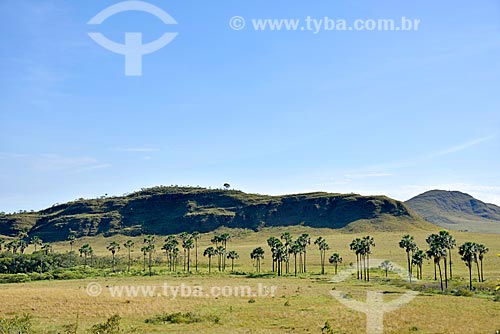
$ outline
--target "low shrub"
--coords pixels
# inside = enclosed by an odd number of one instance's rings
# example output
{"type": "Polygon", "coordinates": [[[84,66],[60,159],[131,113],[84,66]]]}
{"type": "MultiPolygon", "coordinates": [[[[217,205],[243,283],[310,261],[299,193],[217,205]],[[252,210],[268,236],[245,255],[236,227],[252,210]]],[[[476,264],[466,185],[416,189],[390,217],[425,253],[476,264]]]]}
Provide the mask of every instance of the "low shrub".
{"type": "Polygon", "coordinates": [[[0,334],[30,334],[34,331],[32,330],[31,315],[26,314],[22,316],[16,316],[13,318],[0,318],[0,334]]]}
{"type": "Polygon", "coordinates": [[[1,274],[0,277],[0,283],[23,283],[28,282],[31,280],[29,275],[25,274],[21,273],[23,274],[1,274]]]}
{"type": "Polygon", "coordinates": [[[99,323],[95,325],[92,326],[89,331],[92,334],[117,334],[121,332],[120,325],[121,317],[118,315],[114,315],[109,318],[103,323],[99,323]]]}
{"type": "Polygon", "coordinates": [[[474,295],[475,294],[471,291],[464,288],[457,288],[459,289],[455,289],[451,290],[451,293],[455,296],[459,296],[470,297],[474,295]]]}
{"type": "Polygon", "coordinates": [[[188,324],[202,322],[207,322],[220,323],[220,317],[213,315],[203,316],[196,313],[190,312],[183,313],[179,312],[176,313],[164,314],[149,318],[144,321],[149,324],[155,324],[155,325],[168,323],[173,324],[188,324]]]}

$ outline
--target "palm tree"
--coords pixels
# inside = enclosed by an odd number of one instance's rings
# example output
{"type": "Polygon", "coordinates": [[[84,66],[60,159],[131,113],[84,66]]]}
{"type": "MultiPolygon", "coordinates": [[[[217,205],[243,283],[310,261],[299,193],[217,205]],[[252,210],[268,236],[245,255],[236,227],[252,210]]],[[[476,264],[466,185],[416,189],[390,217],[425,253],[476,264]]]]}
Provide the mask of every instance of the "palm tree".
{"type": "Polygon", "coordinates": [[[267,243],[270,248],[273,255],[272,258],[272,272],[276,272],[275,267],[276,259],[275,255],[277,248],[280,244],[282,244],[280,240],[275,237],[271,237],[267,239],[267,243]]]}
{"type": "Polygon", "coordinates": [[[187,248],[187,271],[190,272],[190,257],[191,249],[195,248],[194,247],[194,240],[191,236],[190,238],[186,240],[183,246],[186,250],[187,248]]]}
{"type": "MultiPolygon", "coordinates": [[[[289,250],[293,242],[292,241],[292,237],[290,233],[289,232],[285,232],[281,235],[280,239],[284,241],[285,251],[288,254],[290,254],[289,250]]],[[[289,272],[289,257],[287,257],[285,268],[287,275],[289,272]]]]}
{"type": "Polygon", "coordinates": [[[110,251],[112,254],[112,271],[115,272],[115,254],[120,250],[120,246],[118,242],[113,241],[106,247],[108,251],[110,251]]]}
{"type": "Polygon", "coordinates": [[[44,243],[43,245],[42,243],[41,249],[45,255],[48,255],[51,251],[52,253],[52,246],[48,243],[44,243]]]}
{"type": "Polygon", "coordinates": [[[473,242],[467,242],[465,243],[459,247],[459,255],[461,255],[461,258],[465,263],[469,270],[469,287],[471,291],[473,289],[472,282],[472,262],[475,260],[476,256],[477,248],[477,244],[473,242]]]}
{"type": "Polygon", "coordinates": [[[480,271],[481,273],[480,278],[480,282],[484,282],[483,266],[483,262],[484,256],[489,250],[486,246],[482,244],[478,244],[477,246],[478,258],[480,262],[480,271]]]}
{"type": "Polygon", "coordinates": [[[417,279],[422,279],[422,269],[423,263],[426,258],[427,257],[425,252],[417,247],[414,251],[412,257],[412,264],[416,266],[417,268],[417,279]]]}
{"type": "Polygon", "coordinates": [[[186,242],[190,237],[190,236],[187,232],[183,232],[179,234],[179,239],[182,241],[181,246],[183,249],[184,255],[183,259],[184,267],[184,271],[186,271],[186,262],[187,258],[186,254],[187,254],[186,242]]]}
{"type": "Polygon", "coordinates": [[[28,246],[28,244],[25,239],[19,239],[18,243],[21,255],[22,254],[24,254],[25,250],[28,246]]]}
{"type": "Polygon", "coordinates": [[[145,246],[141,247],[141,251],[143,255],[143,272],[147,271],[146,270],[146,266],[148,250],[148,246],[144,245],[145,246]]]}
{"type": "MultiPolygon", "coordinates": [[[[436,234],[430,234],[426,239],[426,243],[430,246],[435,243],[437,242],[438,235],[436,234]]],[[[434,280],[437,280],[437,265],[435,261],[434,262],[434,280]]]]}
{"type": "Polygon", "coordinates": [[[340,257],[339,253],[334,253],[329,259],[329,263],[334,265],[335,271],[335,275],[337,275],[337,272],[338,264],[342,263],[342,257],[340,257]]]}
{"type": "Polygon", "coordinates": [[[212,239],[211,238],[211,243],[215,244],[215,247],[218,247],[218,245],[221,241],[220,236],[217,234],[216,233],[212,239]]]}
{"type": "Polygon", "coordinates": [[[442,274],[440,262],[442,258],[446,256],[446,249],[441,245],[438,243],[431,243],[430,248],[426,253],[429,258],[433,258],[434,260],[434,264],[438,266],[439,271],[440,283],[441,290],[444,291],[442,274]]]}
{"type": "Polygon", "coordinates": [[[218,270],[221,271],[223,270],[223,258],[225,258],[226,252],[225,248],[221,245],[216,248],[216,253],[218,256],[218,270]]]}
{"type": "Polygon", "coordinates": [[[450,279],[452,279],[452,254],[451,250],[456,247],[456,241],[450,233],[446,231],[440,231],[439,234],[441,237],[446,248],[447,248],[449,256],[449,265],[450,279]]]}
{"type": "Polygon", "coordinates": [[[407,256],[408,274],[410,282],[411,284],[412,277],[412,273],[411,260],[412,254],[411,254],[416,248],[417,247],[413,236],[409,235],[404,235],[399,243],[399,247],[405,249],[407,256]]]}
{"type": "Polygon", "coordinates": [[[144,240],[144,244],[146,247],[145,249],[148,255],[148,259],[149,275],[152,276],[152,256],[155,250],[155,236],[153,235],[147,235],[144,240]]]}
{"type": "Polygon", "coordinates": [[[310,238],[308,234],[307,233],[303,233],[297,240],[297,242],[301,245],[303,254],[304,254],[303,267],[303,271],[305,274],[306,270],[306,259],[307,245],[310,245],[310,238]]]}
{"type": "Polygon", "coordinates": [[[198,271],[198,241],[201,237],[200,233],[195,231],[195,232],[192,233],[192,237],[195,243],[195,270],[198,271]]]}
{"type": "Polygon", "coordinates": [[[131,262],[131,256],[132,248],[133,248],[135,244],[132,240],[128,240],[122,245],[127,249],[128,253],[128,259],[127,272],[130,272],[131,262]]]}
{"type": "Polygon", "coordinates": [[[369,236],[365,236],[362,240],[362,245],[363,251],[362,253],[366,259],[365,271],[366,271],[365,278],[368,282],[370,279],[370,272],[369,257],[371,253],[371,247],[375,247],[374,238],[369,236]]]}
{"type": "Polygon", "coordinates": [[[321,270],[321,274],[324,274],[325,272],[324,267],[326,255],[326,251],[329,250],[329,246],[324,238],[320,236],[315,240],[314,244],[318,246],[320,253],[321,270]]]}
{"type": "Polygon", "coordinates": [[[72,258],[73,254],[72,248],[75,241],[76,237],[71,231],[67,238],[68,241],[70,246],[70,255],[69,253],[70,260],[70,264],[72,264],[73,260],[72,258]]]}
{"type": "Polygon", "coordinates": [[[283,244],[279,239],[278,242],[273,250],[273,257],[276,262],[277,273],[279,277],[280,276],[281,276],[283,272],[283,262],[287,263],[286,262],[288,257],[288,255],[283,244]]]}
{"type": "MultiPolygon", "coordinates": [[[[356,256],[357,266],[357,279],[360,279],[360,256],[362,245],[362,240],[359,238],[355,238],[350,244],[350,249],[355,252],[356,256]]],[[[362,272],[361,274],[361,279],[362,277],[362,272]]]]}
{"type": "Polygon", "coordinates": [[[12,249],[12,253],[15,254],[16,254],[19,248],[19,241],[20,240],[16,239],[9,242],[9,246],[11,246],[8,248],[12,249]]]}
{"type": "MultiPolygon", "coordinates": [[[[80,255],[84,257],[84,269],[87,265],[87,260],[88,256],[92,255],[93,253],[92,247],[88,244],[85,244],[79,249],[80,255]]],[[[42,246],[42,250],[44,249],[47,244],[44,244],[46,245],[42,246]]]]}
{"type": "Polygon", "coordinates": [[[231,260],[231,271],[234,272],[234,260],[239,258],[239,254],[235,251],[229,251],[226,258],[231,260]]]}
{"type": "Polygon", "coordinates": [[[42,239],[40,238],[41,237],[35,236],[30,240],[30,242],[34,247],[34,252],[38,251],[37,250],[37,247],[42,245],[43,243],[42,239]]]}
{"type": "Polygon", "coordinates": [[[250,256],[252,260],[255,260],[256,264],[256,268],[257,272],[260,272],[261,266],[261,261],[264,257],[264,253],[265,253],[262,247],[257,247],[251,252],[250,256]]]}
{"type": "MultiPolygon", "coordinates": [[[[224,246],[224,252],[227,253],[227,242],[231,239],[231,235],[228,233],[224,233],[220,235],[220,243],[221,241],[223,248],[224,246]]],[[[222,260],[223,261],[222,266],[222,270],[225,270],[225,257],[223,257],[222,260]]]]}
{"type": "Polygon", "coordinates": [[[444,262],[445,286],[446,290],[448,287],[447,266],[448,237],[445,232],[443,235],[442,233],[438,234],[432,234],[428,237],[426,241],[429,243],[432,248],[433,244],[434,246],[443,250],[441,258],[444,262]]]}
{"type": "Polygon", "coordinates": [[[166,238],[165,241],[164,245],[162,246],[162,250],[165,250],[167,257],[169,265],[169,270],[172,271],[175,269],[175,263],[176,251],[178,243],[178,242],[175,236],[171,235],[166,238]]]}
{"type": "Polygon", "coordinates": [[[206,248],[203,254],[204,256],[208,256],[209,264],[209,275],[211,272],[211,258],[216,255],[216,250],[213,246],[209,246],[211,247],[206,248]]]}
{"type": "Polygon", "coordinates": [[[293,254],[294,256],[294,268],[295,276],[297,276],[297,254],[301,253],[302,252],[302,248],[297,242],[293,243],[289,250],[289,254],[293,254]]]}
{"type": "Polygon", "coordinates": [[[394,267],[390,261],[388,260],[384,260],[379,267],[385,271],[385,277],[388,277],[388,271],[394,269],[394,267]]]}

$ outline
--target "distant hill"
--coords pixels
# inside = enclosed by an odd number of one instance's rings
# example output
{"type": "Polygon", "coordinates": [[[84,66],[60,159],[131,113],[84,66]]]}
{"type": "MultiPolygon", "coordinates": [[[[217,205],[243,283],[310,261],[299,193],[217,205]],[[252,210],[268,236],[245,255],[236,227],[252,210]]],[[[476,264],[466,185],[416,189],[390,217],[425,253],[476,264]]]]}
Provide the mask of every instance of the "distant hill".
{"type": "Polygon", "coordinates": [[[464,230],[475,232],[492,233],[500,233],[500,207],[492,204],[485,203],[465,193],[454,191],[432,190],[417,196],[407,201],[406,204],[411,207],[414,211],[427,220],[432,223],[449,229],[464,230]]]}
{"type": "Polygon", "coordinates": [[[419,228],[433,228],[430,224],[417,215],[403,203],[383,196],[363,196],[352,194],[313,193],[281,196],[270,196],[244,193],[240,191],[186,187],[160,187],[140,190],[127,196],[73,201],[65,204],[57,205],[39,212],[16,214],[0,217],[0,234],[13,236],[21,229],[29,230],[29,235],[37,235],[46,241],[56,241],[66,239],[71,230],[79,237],[101,234],[110,235],[119,233],[128,235],[151,234],[167,235],[187,231],[209,232],[222,226],[257,230],[264,227],[303,225],[313,227],[342,228],[348,231],[377,230],[405,230],[419,228]]]}

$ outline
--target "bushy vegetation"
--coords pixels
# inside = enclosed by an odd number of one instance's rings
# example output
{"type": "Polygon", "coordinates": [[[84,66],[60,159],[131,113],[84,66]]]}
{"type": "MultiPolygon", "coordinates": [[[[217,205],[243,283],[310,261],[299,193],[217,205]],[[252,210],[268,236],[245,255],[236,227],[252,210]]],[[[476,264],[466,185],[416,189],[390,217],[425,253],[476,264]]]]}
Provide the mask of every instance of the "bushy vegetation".
{"type": "Polygon", "coordinates": [[[17,315],[12,318],[0,318],[0,334],[32,334],[32,324],[30,315],[26,314],[22,316],[17,316],[17,315]]]}
{"type": "Polygon", "coordinates": [[[172,324],[188,324],[202,322],[212,322],[216,324],[220,323],[220,317],[213,315],[201,315],[197,313],[191,312],[181,313],[183,312],[177,312],[175,313],[169,313],[155,316],[151,318],[146,319],[145,322],[150,324],[154,324],[154,325],[171,323],[172,324]]]}
{"type": "Polygon", "coordinates": [[[89,331],[90,334],[117,334],[121,333],[120,323],[121,319],[122,318],[118,315],[114,315],[109,318],[103,323],[99,323],[92,326],[89,331]]]}

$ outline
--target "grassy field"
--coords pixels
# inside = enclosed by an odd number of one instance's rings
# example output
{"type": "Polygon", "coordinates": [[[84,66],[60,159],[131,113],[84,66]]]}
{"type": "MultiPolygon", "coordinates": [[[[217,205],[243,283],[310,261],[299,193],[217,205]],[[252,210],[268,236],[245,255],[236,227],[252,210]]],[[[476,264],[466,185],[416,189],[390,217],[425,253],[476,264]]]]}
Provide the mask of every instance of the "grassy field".
{"type": "MultiPolygon", "coordinates": [[[[41,333],[62,333],[64,325],[74,323],[78,316],[79,332],[83,333],[95,323],[102,322],[116,313],[122,317],[122,329],[127,333],[321,333],[321,328],[327,320],[336,333],[365,333],[366,316],[362,313],[349,309],[330,295],[331,290],[341,291],[360,301],[366,300],[367,291],[385,291],[384,300],[388,301],[402,295],[408,289],[399,276],[392,273],[386,281],[381,271],[373,271],[371,283],[361,282],[352,278],[340,283],[332,283],[333,267],[328,264],[326,275],[320,275],[319,252],[313,244],[308,249],[308,273],[298,277],[291,276],[278,278],[271,275],[247,275],[255,271],[249,256],[252,249],[261,245],[266,251],[262,267],[265,272],[272,269],[266,239],[288,231],[295,236],[308,232],[313,240],[321,234],[331,246],[328,254],[339,252],[344,260],[340,270],[355,262],[355,256],[349,249],[350,240],[365,234],[347,234],[332,230],[296,227],[265,229],[257,233],[244,230],[229,230],[233,237],[228,245],[228,250],[236,250],[242,257],[236,262],[235,271],[243,274],[217,273],[208,276],[207,259],[199,255],[199,274],[167,274],[162,266],[155,267],[156,277],[103,277],[91,279],[66,281],[40,281],[28,283],[0,285],[0,318],[26,313],[33,314],[35,329],[41,333]],[[216,296],[210,292],[212,288],[249,286],[256,292],[260,284],[277,289],[274,296],[216,296]],[[146,319],[168,313],[191,312],[197,323],[145,323],[146,319]],[[124,286],[151,286],[155,293],[148,295],[114,297],[109,288],[124,286]],[[165,296],[164,283],[172,287],[198,287],[210,296],[165,296]],[[89,296],[86,288],[91,283],[98,283],[103,289],[99,296],[89,296]]],[[[433,278],[433,266],[426,260],[424,268],[424,282],[415,283],[428,287],[412,301],[384,317],[384,333],[493,333],[500,328],[500,302],[493,301],[493,296],[483,292],[471,297],[438,294],[430,291],[438,287],[433,278]]],[[[452,232],[459,245],[466,241],[482,242],[491,249],[484,261],[485,281],[480,287],[491,289],[500,277],[500,245],[497,235],[452,232]]],[[[376,239],[372,259],[386,259],[405,267],[405,252],[397,246],[403,233],[369,233],[376,239]]],[[[453,253],[454,267],[454,279],[451,284],[455,288],[467,287],[468,271],[455,249],[453,253]]],[[[85,242],[90,242],[98,255],[108,255],[105,246],[112,240],[123,242],[125,237],[118,236],[110,238],[97,237],[77,241],[76,249],[85,242]]],[[[411,233],[423,249],[428,231],[411,233]]],[[[200,252],[209,245],[211,234],[203,234],[199,244],[200,252]]],[[[124,270],[126,253],[123,248],[119,254],[119,268],[124,270]]],[[[69,247],[64,242],[54,245],[55,251],[66,251],[69,247]]],[[[137,238],[135,256],[139,261],[142,256],[138,250],[143,239],[137,238]]],[[[158,237],[157,248],[161,246],[163,238],[158,237]]],[[[156,253],[160,261],[164,254],[156,253]]]]}

